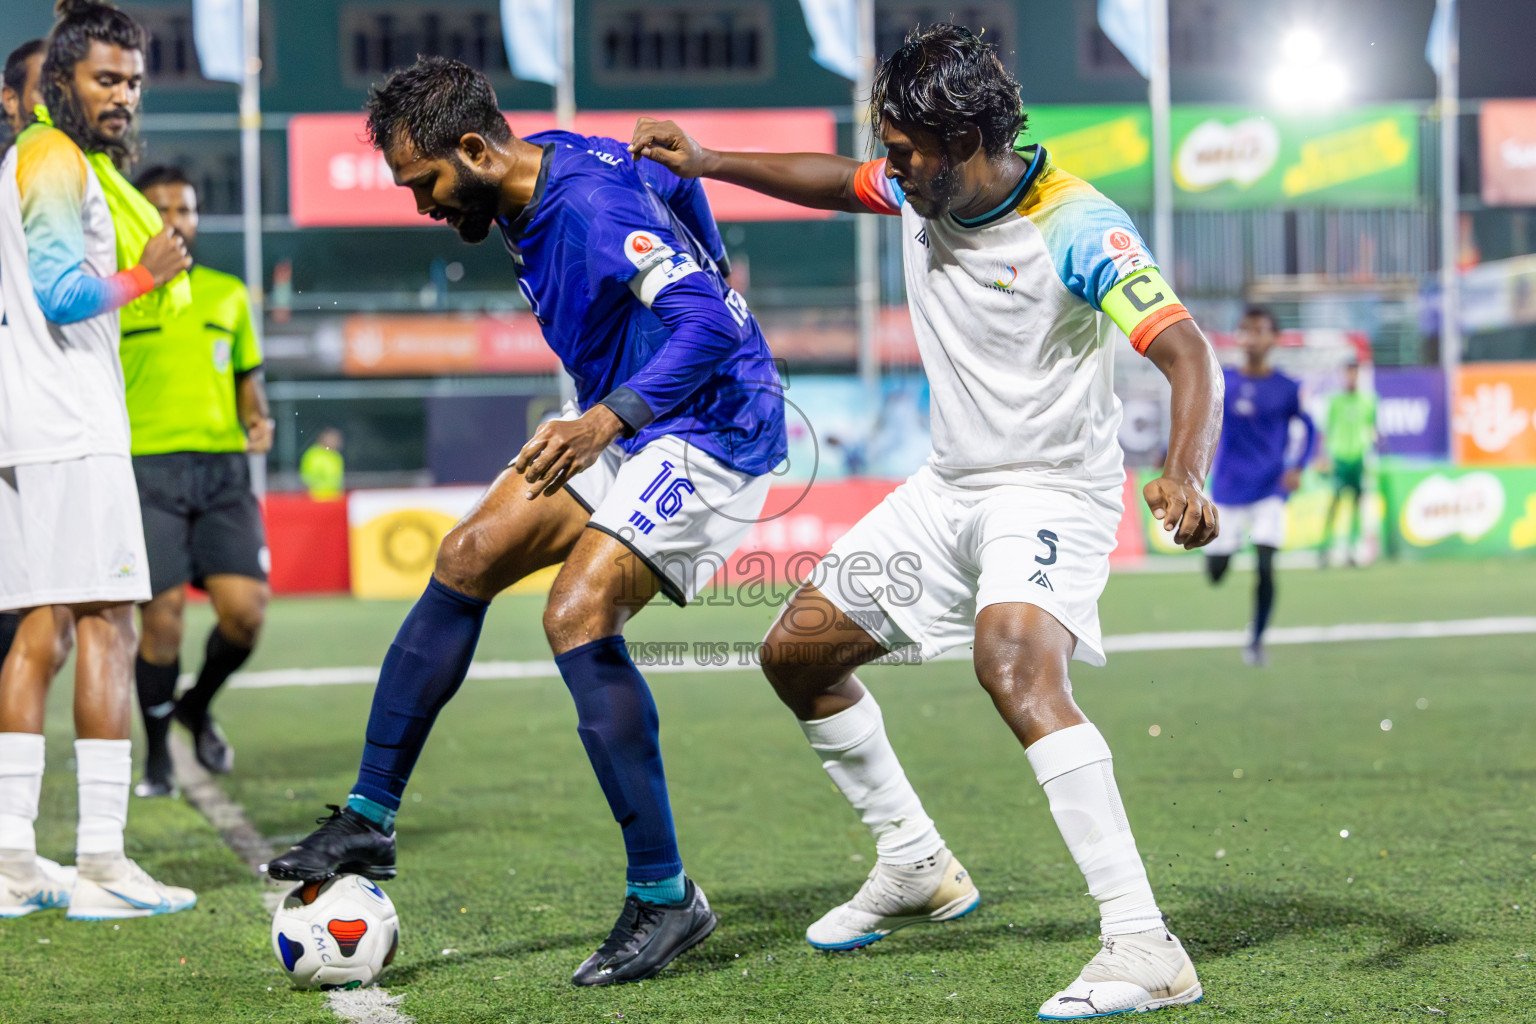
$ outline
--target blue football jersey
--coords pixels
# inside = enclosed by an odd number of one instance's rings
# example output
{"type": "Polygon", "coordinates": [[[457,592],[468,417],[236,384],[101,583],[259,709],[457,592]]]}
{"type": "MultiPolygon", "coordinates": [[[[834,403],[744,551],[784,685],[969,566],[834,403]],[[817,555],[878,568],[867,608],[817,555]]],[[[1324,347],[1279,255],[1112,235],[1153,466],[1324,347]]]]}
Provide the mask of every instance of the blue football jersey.
{"type": "Polygon", "coordinates": [[[1314,423],[1301,407],[1297,382],[1277,370],[1262,378],[1249,377],[1238,368],[1229,367],[1224,370],[1225,388],[1222,429],[1215,457],[1211,489],[1212,498],[1221,504],[1242,505],[1285,493],[1281,478],[1287,469],[1307,464],[1313,454],[1316,436],[1314,423]],[[1290,445],[1290,425],[1293,418],[1303,422],[1307,438],[1299,460],[1287,461],[1287,452],[1290,445]]]}
{"type": "Polygon", "coordinates": [[[660,435],[678,435],[737,470],[759,476],[775,467],[787,454],[782,385],[759,325],[720,271],[724,248],[699,182],[681,179],[650,161],[635,162],[623,142],[551,130],[526,137],[543,148],[543,160],[531,201],[514,220],[499,225],[522,291],[541,326],[544,337],[574,379],[579,407],[584,411],[601,402],[614,410],[629,428],[618,444],[634,452],[660,435]]]}

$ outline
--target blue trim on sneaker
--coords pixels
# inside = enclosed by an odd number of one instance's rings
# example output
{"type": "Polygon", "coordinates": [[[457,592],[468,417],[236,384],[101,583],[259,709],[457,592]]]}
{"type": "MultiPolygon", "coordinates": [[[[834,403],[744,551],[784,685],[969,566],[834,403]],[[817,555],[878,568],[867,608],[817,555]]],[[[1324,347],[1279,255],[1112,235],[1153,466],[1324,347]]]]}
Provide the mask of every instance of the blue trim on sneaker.
{"type": "MultiPolygon", "coordinates": [[[[1038,1012],[1037,1017],[1044,1020],[1076,1020],[1100,1018],[1142,1012],[1153,1012],[1152,1010],[1144,1011],[1139,1011],[1132,1007],[1124,1010],[1102,1013],[1068,1016],[1051,1016],[1038,1012]]],[[[1203,992],[1202,995],[1188,1003],[1172,1005],[1193,1005],[1203,1001],[1203,992]]],[[[1157,1009],[1172,1008],[1169,1006],[1157,1007],[1157,1009]]]]}
{"type": "MultiPolygon", "coordinates": [[[[841,943],[823,944],[807,939],[808,944],[819,950],[828,951],[846,951],[865,947],[886,937],[897,929],[884,932],[872,932],[841,943]]],[[[963,918],[975,910],[980,905],[980,894],[978,890],[971,904],[953,916],[938,921],[926,920],[913,921],[909,924],[930,923],[948,923],[963,918]]]]}

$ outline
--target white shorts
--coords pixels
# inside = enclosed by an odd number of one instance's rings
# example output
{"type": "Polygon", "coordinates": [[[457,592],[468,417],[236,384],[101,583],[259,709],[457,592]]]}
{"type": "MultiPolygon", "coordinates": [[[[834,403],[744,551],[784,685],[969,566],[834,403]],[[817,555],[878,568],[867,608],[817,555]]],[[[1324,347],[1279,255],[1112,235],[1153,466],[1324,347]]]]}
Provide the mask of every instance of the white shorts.
{"type": "Polygon", "coordinates": [[[63,462],[30,464],[0,469],[0,611],[58,604],[147,601],[151,597],[148,567],[136,482],[128,456],[98,455],[63,462]]]}
{"type": "Polygon", "coordinates": [[[631,549],[660,580],[662,593],[679,605],[686,605],[726,563],[759,518],[769,490],[769,476],[755,476],[733,469],[679,437],[667,434],[631,454],[612,444],[593,466],[567,481],[566,488],[592,515],[588,525],[609,534],[631,549]]]}
{"type": "Polygon", "coordinates": [[[1097,605],[1109,574],[1109,562],[1122,512],[1118,491],[1104,497],[1021,484],[972,489],[950,486],[925,466],[888,496],[834,544],[811,580],[842,612],[891,650],[917,648],[919,658],[931,658],[951,648],[974,642],[976,615],[987,605],[1025,602],[1039,607],[1060,621],[1077,639],[1073,657],[1095,665],[1105,664],[1097,605]]]}
{"type": "Polygon", "coordinates": [[[1231,556],[1241,548],[1246,536],[1256,546],[1283,547],[1286,531],[1285,497],[1272,496],[1256,502],[1242,505],[1217,505],[1220,531],[1218,537],[1203,549],[1208,556],[1231,556]]]}

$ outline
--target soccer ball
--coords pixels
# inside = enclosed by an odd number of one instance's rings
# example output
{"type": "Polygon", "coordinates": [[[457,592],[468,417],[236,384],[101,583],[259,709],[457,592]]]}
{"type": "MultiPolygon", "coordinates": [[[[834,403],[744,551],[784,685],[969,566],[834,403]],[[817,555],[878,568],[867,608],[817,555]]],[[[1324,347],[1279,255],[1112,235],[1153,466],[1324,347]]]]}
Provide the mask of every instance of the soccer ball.
{"type": "Polygon", "coordinates": [[[305,882],[288,893],[273,917],[272,942],[276,957],[297,987],[327,989],[354,988],[373,983],[396,956],[399,940],[398,916],[392,902],[375,883],[358,875],[344,874],[318,882],[305,882]]]}

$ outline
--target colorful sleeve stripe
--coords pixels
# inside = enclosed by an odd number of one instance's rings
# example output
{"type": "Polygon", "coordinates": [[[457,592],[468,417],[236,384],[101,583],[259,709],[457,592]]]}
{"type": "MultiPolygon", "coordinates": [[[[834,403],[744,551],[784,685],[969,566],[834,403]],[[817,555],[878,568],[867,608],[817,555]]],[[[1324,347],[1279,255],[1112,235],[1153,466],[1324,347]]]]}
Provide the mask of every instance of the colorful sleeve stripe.
{"type": "Polygon", "coordinates": [[[114,310],[154,289],[153,277],[139,265],[102,279],[84,270],[85,240],[82,213],[89,171],[83,153],[61,132],[49,129],[29,133],[18,145],[17,179],[31,284],[46,319],[59,325],[77,322],[114,310]]]}
{"type": "Polygon", "coordinates": [[[854,186],[856,197],[870,210],[878,214],[899,215],[905,197],[885,174],[886,159],[862,163],[854,173],[854,186]]]}

